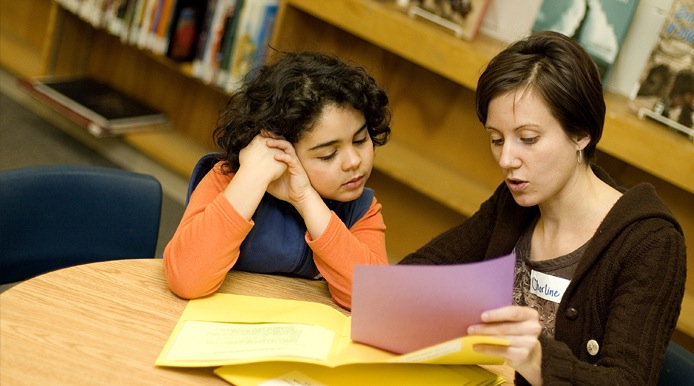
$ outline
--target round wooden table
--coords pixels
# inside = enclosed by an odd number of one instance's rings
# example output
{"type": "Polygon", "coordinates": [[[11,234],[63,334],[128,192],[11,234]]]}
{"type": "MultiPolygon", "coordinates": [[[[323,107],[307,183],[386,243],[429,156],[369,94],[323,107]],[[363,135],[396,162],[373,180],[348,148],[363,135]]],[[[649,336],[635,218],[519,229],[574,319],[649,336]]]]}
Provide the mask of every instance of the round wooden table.
{"type": "MultiPolygon", "coordinates": [[[[134,259],[95,263],[72,267],[44,274],[17,285],[0,294],[0,385],[93,385],[97,384],[178,385],[229,385],[213,373],[213,368],[171,368],[154,366],[155,361],[168,339],[187,303],[169,290],[165,282],[162,259],[134,259]]],[[[349,314],[332,301],[325,282],[274,275],[266,275],[232,271],[218,292],[319,302],[349,314]]],[[[514,378],[511,369],[503,366],[482,366],[509,379],[514,378]]]]}

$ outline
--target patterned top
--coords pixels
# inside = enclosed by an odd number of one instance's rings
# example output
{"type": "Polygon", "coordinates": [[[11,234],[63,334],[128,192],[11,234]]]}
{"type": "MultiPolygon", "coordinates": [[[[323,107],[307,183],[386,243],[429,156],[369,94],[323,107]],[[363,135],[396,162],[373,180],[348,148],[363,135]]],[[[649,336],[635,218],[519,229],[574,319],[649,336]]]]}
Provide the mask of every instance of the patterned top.
{"type": "Polygon", "coordinates": [[[516,264],[513,299],[513,305],[528,306],[537,310],[539,314],[544,336],[554,338],[555,334],[555,321],[559,303],[539,296],[531,290],[531,276],[533,271],[564,279],[571,280],[576,268],[584,253],[587,243],[571,253],[551,259],[542,261],[531,261],[530,256],[531,242],[533,230],[536,222],[533,222],[531,226],[522,234],[515,248],[517,258],[516,264]]]}

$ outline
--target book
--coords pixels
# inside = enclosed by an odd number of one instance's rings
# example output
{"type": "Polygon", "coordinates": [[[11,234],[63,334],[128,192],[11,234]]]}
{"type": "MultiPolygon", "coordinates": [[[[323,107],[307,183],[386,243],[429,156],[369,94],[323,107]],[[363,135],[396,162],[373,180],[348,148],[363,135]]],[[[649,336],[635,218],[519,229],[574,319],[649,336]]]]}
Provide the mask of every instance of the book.
{"type": "Polygon", "coordinates": [[[175,7],[173,16],[171,21],[172,25],[169,34],[169,42],[166,53],[166,56],[176,61],[183,62],[189,62],[193,60],[195,56],[197,45],[197,40],[201,32],[202,26],[206,12],[207,2],[202,2],[198,0],[178,0],[175,7]]]}
{"type": "Polygon", "coordinates": [[[577,40],[580,44],[590,55],[596,63],[600,72],[603,82],[607,80],[629,28],[638,4],[638,0],[543,0],[537,15],[532,29],[533,31],[548,30],[559,32],[577,40]]]}
{"type": "Polygon", "coordinates": [[[648,117],[664,124],[694,139],[694,0],[674,0],[639,80],[631,96],[630,109],[634,111],[641,117],[648,117]]]}
{"type": "Polygon", "coordinates": [[[220,50],[224,32],[224,24],[230,8],[235,6],[235,0],[217,0],[216,2],[208,32],[206,36],[201,65],[201,72],[199,78],[208,84],[216,84],[216,79],[221,59],[220,50]]]}
{"type": "Polygon", "coordinates": [[[247,75],[265,61],[266,47],[270,39],[280,0],[245,0],[239,19],[230,64],[229,79],[224,86],[226,91],[231,92],[240,84],[247,75]]]}
{"type": "Polygon", "coordinates": [[[214,16],[217,9],[217,2],[223,0],[208,0],[205,14],[200,31],[196,39],[196,48],[192,63],[192,73],[195,78],[202,79],[205,65],[205,55],[212,31],[212,27],[214,20],[214,16]]]}
{"type": "Polygon", "coordinates": [[[87,128],[89,132],[98,137],[119,135],[127,133],[168,128],[169,122],[167,116],[162,112],[104,83],[93,78],[56,78],[38,79],[31,81],[24,81],[19,84],[32,95],[43,101],[77,123],[87,128]]]}
{"type": "Polygon", "coordinates": [[[480,29],[480,33],[506,43],[511,43],[529,35],[531,31],[542,0],[526,0],[522,1],[514,0],[494,0],[489,6],[484,16],[480,29]]]}
{"type": "Polygon", "coordinates": [[[344,367],[331,374],[335,375],[359,368],[383,369],[396,376],[392,370],[410,368],[409,375],[414,368],[428,367],[420,374],[448,374],[449,368],[462,374],[486,372],[488,381],[499,382],[501,378],[471,364],[502,364],[503,358],[477,353],[471,348],[476,344],[509,345],[505,340],[487,336],[465,336],[406,355],[399,355],[350,340],[350,317],[330,306],[313,302],[217,293],[210,296],[189,301],[178,322],[155,362],[156,366],[177,367],[208,367],[231,366],[219,371],[235,374],[243,373],[263,377],[273,374],[287,364],[309,376],[317,372],[344,367]]]}
{"type": "Polygon", "coordinates": [[[475,344],[508,345],[508,341],[499,337],[467,335],[467,326],[479,322],[482,311],[510,305],[512,301],[515,253],[494,259],[466,264],[433,266],[421,265],[355,266],[354,274],[352,312],[349,316],[327,305],[310,302],[216,293],[209,297],[190,300],[155,363],[160,366],[189,367],[265,364],[288,362],[333,368],[358,365],[415,364],[450,365],[501,364],[503,358],[474,352],[475,344]]]}
{"type": "Polygon", "coordinates": [[[244,7],[244,0],[236,0],[236,4],[231,8],[229,9],[224,22],[224,30],[222,38],[222,43],[220,47],[219,60],[219,66],[217,80],[217,86],[223,88],[225,87],[230,77],[230,69],[231,58],[233,55],[233,48],[236,41],[236,34],[241,13],[241,11],[244,7]]]}
{"type": "Polygon", "coordinates": [[[179,0],[165,0],[159,2],[155,17],[155,23],[153,24],[148,37],[147,45],[150,49],[153,52],[160,55],[165,55],[169,44],[170,33],[169,32],[171,28],[174,14],[174,8],[179,0]]]}
{"type": "Polygon", "coordinates": [[[473,40],[476,36],[479,30],[486,11],[492,0],[398,0],[397,5],[407,10],[409,16],[415,18],[419,17],[453,31],[456,37],[468,40],[473,40]]]}

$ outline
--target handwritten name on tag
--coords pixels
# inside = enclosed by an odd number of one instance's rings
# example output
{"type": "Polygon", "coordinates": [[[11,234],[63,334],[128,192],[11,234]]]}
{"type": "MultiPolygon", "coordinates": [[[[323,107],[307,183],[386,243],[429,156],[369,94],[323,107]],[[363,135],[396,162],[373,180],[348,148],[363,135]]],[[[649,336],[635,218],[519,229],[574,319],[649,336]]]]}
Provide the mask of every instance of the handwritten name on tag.
{"type": "Polygon", "coordinates": [[[541,298],[557,303],[559,303],[564,293],[570,282],[570,280],[546,274],[532,270],[531,273],[530,292],[541,298]]]}

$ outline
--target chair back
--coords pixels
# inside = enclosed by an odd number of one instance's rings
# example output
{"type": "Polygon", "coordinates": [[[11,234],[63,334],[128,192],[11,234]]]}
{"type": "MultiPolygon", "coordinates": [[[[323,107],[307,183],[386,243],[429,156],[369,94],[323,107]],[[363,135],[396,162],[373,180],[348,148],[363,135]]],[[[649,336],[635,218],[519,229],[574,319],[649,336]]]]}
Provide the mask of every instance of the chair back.
{"type": "Polygon", "coordinates": [[[185,205],[187,205],[190,199],[190,196],[204,176],[209,172],[218,161],[222,159],[223,154],[219,152],[212,152],[204,155],[198,160],[191,174],[191,177],[189,181],[185,205]]]}
{"type": "Polygon", "coordinates": [[[91,262],[131,258],[151,258],[155,256],[161,215],[162,189],[158,180],[151,176],[124,170],[92,166],[70,165],[50,165],[7,170],[0,173],[0,283],[9,283],[24,280],[40,274],[61,268],[91,262]]]}
{"type": "Polygon", "coordinates": [[[669,386],[690,385],[694,384],[694,354],[671,340],[666,351],[664,360],[659,377],[658,386],[669,386]]]}

